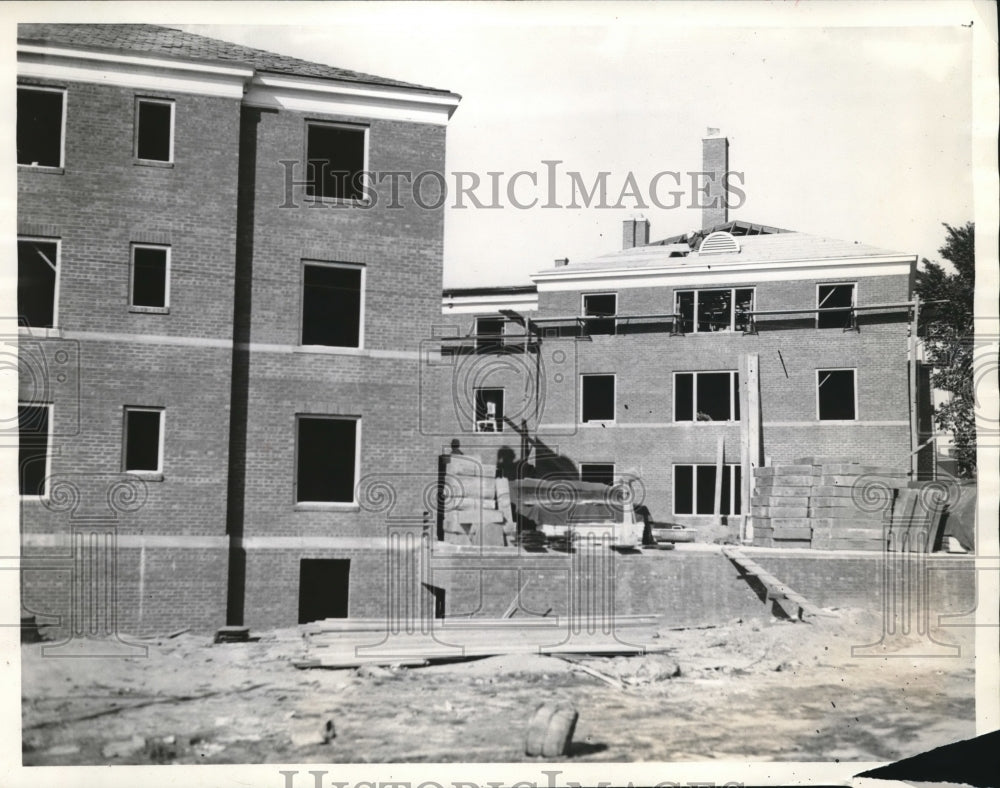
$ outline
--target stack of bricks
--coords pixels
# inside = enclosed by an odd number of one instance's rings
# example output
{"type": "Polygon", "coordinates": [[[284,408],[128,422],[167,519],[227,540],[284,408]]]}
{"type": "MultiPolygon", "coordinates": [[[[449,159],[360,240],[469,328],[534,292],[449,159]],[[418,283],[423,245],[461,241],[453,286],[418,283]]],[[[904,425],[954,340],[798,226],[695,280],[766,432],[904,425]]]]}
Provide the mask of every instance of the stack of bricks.
{"type": "Polygon", "coordinates": [[[446,494],[443,528],[444,541],[453,544],[483,546],[503,546],[511,543],[516,530],[511,514],[509,483],[506,478],[497,477],[497,465],[486,464],[478,457],[467,455],[450,455],[446,458],[445,473],[446,494]]]}
{"type": "Polygon", "coordinates": [[[807,457],[796,460],[794,464],[755,469],[755,490],[751,501],[754,531],[754,545],[773,547],[807,547],[831,550],[882,550],[886,545],[888,508],[878,504],[889,496],[886,506],[891,506],[891,497],[896,489],[907,486],[906,471],[886,467],[861,465],[846,458],[807,457]],[[871,482],[877,485],[866,496],[857,485],[871,482]]]}

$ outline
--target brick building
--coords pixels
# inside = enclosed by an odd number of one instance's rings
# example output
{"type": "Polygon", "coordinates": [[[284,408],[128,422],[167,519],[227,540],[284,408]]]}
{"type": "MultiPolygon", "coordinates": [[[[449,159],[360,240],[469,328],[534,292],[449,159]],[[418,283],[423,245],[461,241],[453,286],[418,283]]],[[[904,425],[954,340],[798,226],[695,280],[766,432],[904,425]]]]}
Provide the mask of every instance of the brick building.
{"type": "Polygon", "coordinates": [[[751,489],[748,468],[812,457],[840,457],[866,465],[917,471],[911,455],[919,440],[912,358],[913,284],[916,256],[729,219],[719,187],[728,171],[728,141],[714,133],[703,141],[703,171],[713,175],[702,230],[651,243],[648,220],[625,220],[621,251],[582,261],[557,260],[523,286],[444,290],[441,342],[447,360],[442,387],[453,396],[441,414],[440,433],[463,432],[465,443],[486,459],[501,451],[523,475],[572,477],[608,482],[622,473],[639,476],[651,520],[696,526],[705,538],[720,535],[710,524],[746,514],[751,489]],[[716,516],[718,467],[721,473],[721,518],[716,516]]]}
{"type": "Polygon", "coordinates": [[[82,633],[218,627],[227,621],[262,627],[333,615],[371,615],[382,605],[386,489],[419,520],[427,506],[425,489],[435,476],[437,445],[418,434],[415,410],[420,342],[440,319],[443,217],[401,192],[395,205],[379,202],[363,172],[444,170],[445,127],[459,100],[456,94],[298,60],[165,28],[137,25],[21,25],[18,44],[18,298],[20,478],[24,610],[82,633]],[[320,582],[328,593],[309,593],[320,582]]]}

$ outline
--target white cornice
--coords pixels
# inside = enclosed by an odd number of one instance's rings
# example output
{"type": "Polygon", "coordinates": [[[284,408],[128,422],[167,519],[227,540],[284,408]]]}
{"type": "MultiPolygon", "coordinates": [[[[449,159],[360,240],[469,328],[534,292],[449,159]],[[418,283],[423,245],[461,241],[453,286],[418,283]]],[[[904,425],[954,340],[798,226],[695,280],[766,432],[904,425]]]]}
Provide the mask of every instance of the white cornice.
{"type": "Polygon", "coordinates": [[[442,314],[446,315],[465,314],[475,314],[495,312],[503,310],[511,310],[519,312],[532,311],[538,311],[538,299],[537,292],[517,295],[508,294],[443,297],[442,302],[442,314]]]}
{"type": "Polygon", "coordinates": [[[86,82],[156,91],[190,93],[239,99],[243,97],[245,83],[253,76],[253,69],[247,66],[174,60],[158,57],[92,51],[65,47],[18,44],[18,76],[64,82],[86,82]]]}
{"type": "Polygon", "coordinates": [[[429,92],[416,88],[369,85],[333,79],[257,72],[249,65],[178,59],[56,46],[21,43],[18,47],[18,76],[60,82],[86,82],[155,91],[189,93],[241,99],[248,105],[322,114],[409,121],[445,125],[462,99],[459,95],[443,92],[429,92]]]}
{"type": "Polygon", "coordinates": [[[917,259],[914,255],[892,255],[887,256],[817,260],[807,259],[766,262],[713,263],[709,257],[703,262],[636,268],[612,267],[574,271],[564,268],[554,271],[543,271],[530,276],[540,291],[560,291],[599,287],[626,289],[630,288],[727,283],[736,284],[849,276],[856,277],[895,275],[908,275],[917,259]]]}
{"type": "Polygon", "coordinates": [[[446,125],[462,97],[449,93],[426,93],[411,89],[361,85],[351,82],[280,75],[267,73],[255,75],[246,95],[245,104],[255,106],[334,115],[344,115],[427,123],[446,125]]]}

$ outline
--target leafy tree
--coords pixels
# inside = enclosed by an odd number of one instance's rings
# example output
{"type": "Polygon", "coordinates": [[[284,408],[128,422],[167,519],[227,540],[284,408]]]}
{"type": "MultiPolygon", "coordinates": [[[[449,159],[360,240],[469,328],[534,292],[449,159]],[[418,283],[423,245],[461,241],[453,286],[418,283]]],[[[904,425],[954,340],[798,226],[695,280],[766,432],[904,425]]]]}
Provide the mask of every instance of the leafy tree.
{"type": "Polygon", "coordinates": [[[954,272],[924,258],[916,276],[915,291],[922,301],[942,300],[946,303],[928,305],[920,314],[920,332],[924,339],[929,363],[933,366],[931,381],[933,386],[952,395],[948,401],[935,409],[934,419],[938,428],[952,433],[959,475],[970,478],[976,474],[976,443],[973,377],[974,324],[973,320],[975,277],[974,222],[968,222],[962,228],[943,224],[947,231],[946,243],[937,252],[954,266],[954,272]]]}

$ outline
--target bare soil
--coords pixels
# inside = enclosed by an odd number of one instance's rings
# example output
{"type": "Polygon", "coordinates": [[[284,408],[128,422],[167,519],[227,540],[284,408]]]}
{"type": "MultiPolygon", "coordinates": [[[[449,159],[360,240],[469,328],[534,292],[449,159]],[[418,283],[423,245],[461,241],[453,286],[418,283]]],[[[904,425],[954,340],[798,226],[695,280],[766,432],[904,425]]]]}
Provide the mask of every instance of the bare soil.
{"type": "Polygon", "coordinates": [[[862,611],[839,611],[839,616],[802,624],[783,621],[735,621],[720,627],[659,631],[667,653],[628,657],[577,659],[607,677],[606,681],[577,669],[568,660],[535,654],[504,656],[411,668],[297,669],[290,663],[308,653],[299,629],[262,633],[256,642],[213,645],[210,637],[190,634],[149,640],[145,659],[44,658],[38,644],[22,645],[23,765],[193,763],[525,762],[524,738],[532,713],[541,702],[570,702],[580,713],[569,758],[584,761],[673,761],[726,759],[814,761],[880,761],[896,759],[974,735],[974,669],[970,642],[961,642],[959,657],[924,657],[926,641],[915,636],[895,640],[874,657],[851,657],[851,646],[879,641],[882,622],[862,611]],[[334,722],[336,737],[323,744],[317,733],[327,720],[334,722]]]}

